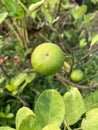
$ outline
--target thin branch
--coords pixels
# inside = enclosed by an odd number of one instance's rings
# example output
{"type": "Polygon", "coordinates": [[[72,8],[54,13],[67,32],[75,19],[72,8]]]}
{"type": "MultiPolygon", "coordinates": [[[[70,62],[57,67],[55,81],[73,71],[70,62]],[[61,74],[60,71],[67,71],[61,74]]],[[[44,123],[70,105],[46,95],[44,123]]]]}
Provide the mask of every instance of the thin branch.
{"type": "Polygon", "coordinates": [[[87,86],[74,83],[70,81],[70,80],[63,77],[58,74],[56,74],[57,79],[63,84],[65,85],[66,84],[70,85],[74,87],[76,87],[80,89],[84,89],[93,91],[98,88],[98,85],[94,86],[90,87],[92,86],[87,86]]]}
{"type": "Polygon", "coordinates": [[[59,15],[61,6],[62,0],[59,0],[58,10],[57,13],[57,17],[59,15]]]}
{"type": "Polygon", "coordinates": [[[0,66],[0,67],[3,72],[8,79],[10,78],[6,71],[2,65],[1,63],[0,66]]]}
{"type": "Polygon", "coordinates": [[[72,72],[75,60],[74,59],[74,54],[70,51],[72,53],[70,53],[72,56],[71,60],[72,58],[72,62],[70,66],[71,66],[70,69],[69,73],[68,74],[69,77],[71,73],[72,72]]]}
{"type": "Polygon", "coordinates": [[[16,98],[24,105],[22,106],[28,106],[27,102],[26,102],[21,98],[18,96],[13,96],[16,98]]]}
{"type": "Polygon", "coordinates": [[[6,90],[6,88],[4,88],[5,93],[10,96],[19,100],[23,105],[24,106],[28,106],[28,103],[26,102],[20,97],[16,95],[13,95],[6,90]]]}
{"type": "Polygon", "coordinates": [[[89,56],[91,56],[89,55],[97,51],[98,51],[98,47],[96,47],[96,48],[90,51],[79,60],[74,63],[75,64],[79,63],[80,62],[89,56]]]}

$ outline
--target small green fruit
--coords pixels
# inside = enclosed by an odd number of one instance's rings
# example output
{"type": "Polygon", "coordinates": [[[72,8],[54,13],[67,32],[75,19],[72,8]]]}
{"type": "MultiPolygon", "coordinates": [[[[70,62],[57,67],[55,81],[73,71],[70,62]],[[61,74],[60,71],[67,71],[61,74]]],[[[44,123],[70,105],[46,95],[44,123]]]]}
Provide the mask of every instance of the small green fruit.
{"type": "Polygon", "coordinates": [[[79,69],[75,70],[73,70],[70,76],[70,79],[74,82],[78,82],[82,81],[82,80],[84,76],[83,72],[79,69]]]}
{"type": "Polygon", "coordinates": [[[36,47],[31,56],[31,61],[32,65],[35,70],[36,71],[41,74],[46,75],[50,75],[54,74],[60,70],[64,62],[64,56],[63,52],[59,47],[58,45],[51,43],[44,43],[40,44],[40,45],[36,47]]]}

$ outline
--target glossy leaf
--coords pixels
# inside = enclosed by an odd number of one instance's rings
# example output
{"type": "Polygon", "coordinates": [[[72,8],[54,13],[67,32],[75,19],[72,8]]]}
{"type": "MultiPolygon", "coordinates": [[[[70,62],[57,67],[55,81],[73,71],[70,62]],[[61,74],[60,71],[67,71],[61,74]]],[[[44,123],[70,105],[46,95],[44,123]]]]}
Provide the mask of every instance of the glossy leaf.
{"type": "Polygon", "coordinates": [[[84,48],[87,44],[86,39],[81,39],[79,43],[80,48],[84,48]]]}
{"type": "Polygon", "coordinates": [[[12,91],[16,90],[16,86],[9,84],[7,84],[6,87],[7,90],[11,92],[12,91]]]}
{"type": "Polygon", "coordinates": [[[91,47],[95,44],[97,43],[98,45],[97,41],[98,43],[98,34],[96,34],[92,39],[90,47],[91,47]]]}
{"type": "Polygon", "coordinates": [[[46,126],[41,130],[60,130],[60,129],[57,125],[53,124],[50,124],[46,126]]]}
{"type": "Polygon", "coordinates": [[[65,93],[64,97],[65,107],[65,121],[66,121],[68,125],[72,125],[77,122],[84,113],[85,111],[85,107],[84,102],[82,96],[77,88],[71,88],[69,92],[65,93]]]}
{"type": "Polygon", "coordinates": [[[27,107],[23,107],[19,109],[16,115],[16,129],[19,130],[19,128],[23,120],[25,120],[28,116],[32,115],[30,116],[35,116],[35,115],[32,110],[31,110],[27,107]]]}
{"type": "Polygon", "coordinates": [[[19,5],[16,1],[12,0],[3,0],[3,3],[9,12],[9,15],[16,18],[23,18],[24,14],[24,11],[19,5]]]}
{"type": "Polygon", "coordinates": [[[42,8],[46,7],[47,9],[48,5],[51,10],[49,11],[53,12],[54,10],[55,7],[56,9],[56,4],[60,3],[57,1],[59,0],[52,0],[54,1],[46,0],[45,0],[42,8]]]}
{"type": "Polygon", "coordinates": [[[98,130],[98,108],[93,109],[89,110],[86,114],[86,118],[83,119],[81,127],[82,127],[82,130],[98,130]]]}
{"type": "Polygon", "coordinates": [[[34,73],[28,74],[28,77],[26,78],[26,82],[30,83],[28,82],[30,82],[35,78],[36,74],[34,73]]]}
{"type": "Polygon", "coordinates": [[[64,105],[64,101],[62,97],[59,92],[53,89],[54,90],[45,90],[40,96],[37,101],[35,105],[35,111],[37,118],[38,121],[42,128],[51,123],[55,123],[58,127],[59,126],[61,125],[64,118],[65,109],[64,105]]]}
{"type": "Polygon", "coordinates": [[[8,15],[8,12],[2,12],[4,13],[0,13],[0,24],[3,22],[8,15]]]}
{"type": "Polygon", "coordinates": [[[11,82],[11,85],[13,85],[17,87],[24,81],[27,75],[26,73],[20,73],[19,75],[14,78],[12,78],[10,82],[11,82]]]}
{"type": "Polygon", "coordinates": [[[34,11],[44,3],[44,0],[40,0],[42,1],[39,1],[30,5],[28,10],[30,15],[33,11],[34,11]]]}
{"type": "MultiPolygon", "coordinates": [[[[86,95],[84,99],[85,104],[86,108],[86,112],[87,111],[94,108],[98,107],[98,90],[96,90],[96,91],[88,93],[86,95]]],[[[98,78],[97,77],[97,79],[98,79],[98,78]]]]}
{"type": "Polygon", "coordinates": [[[24,84],[21,86],[20,91],[22,92],[29,82],[30,83],[35,77],[35,73],[29,73],[31,74],[27,74],[27,76],[26,76],[24,84]]]}
{"type": "Polygon", "coordinates": [[[47,22],[51,24],[52,24],[52,23],[54,19],[55,13],[54,13],[56,10],[58,6],[59,1],[57,0],[49,1],[51,0],[45,0],[42,6],[41,5],[41,10],[43,14],[44,15],[47,22]],[[55,11],[54,12],[54,10],[55,10],[55,11]]]}
{"type": "Polygon", "coordinates": [[[10,127],[6,127],[2,126],[1,128],[0,126],[0,130],[17,130],[15,129],[10,127]]]}
{"type": "Polygon", "coordinates": [[[13,117],[14,116],[13,113],[9,113],[7,114],[3,112],[0,112],[0,117],[3,118],[8,118],[8,119],[13,117]]]}
{"type": "Polygon", "coordinates": [[[27,74],[25,73],[20,73],[19,75],[14,78],[11,79],[10,84],[7,84],[6,87],[8,91],[13,91],[17,89],[19,85],[21,85],[26,78],[27,74]]]}
{"type": "Polygon", "coordinates": [[[7,104],[5,107],[5,113],[8,114],[10,112],[11,108],[10,104],[7,104]]]}
{"type": "Polygon", "coordinates": [[[35,73],[29,73],[31,74],[24,73],[20,73],[19,75],[11,79],[10,84],[7,84],[6,86],[7,90],[13,93],[13,95],[16,95],[17,93],[17,88],[19,92],[22,92],[23,90],[27,85],[29,83],[35,78],[35,73]],[[18,87],[19,87],[19,88],[18,89],[18,87]]]}
{"type": "Polygon", "coordinates": [[[28,116],[23,120],[22,121],[19,127],[19,130],[41,130],[41,129],[38,122],[37,123],[36,116],[34,115],[30,115],[28,116]]]}
{"type": "Polygon", "coordinates": [[[87,6],[85,5],[83,5],[79,7],[75,7],[77,8],[73,10],[72,13],[73,16],[76,20],[80,18],[85,14],[87,10],[87,6]]]}
{"type": "Polygon", "coordinates": [[[15,0],[8,0],[10,1],[6,0],[3,0],[4,5],[6,6],[9,11],[16,12],[17,11],[17,7],[14,1],[15,0]]]}

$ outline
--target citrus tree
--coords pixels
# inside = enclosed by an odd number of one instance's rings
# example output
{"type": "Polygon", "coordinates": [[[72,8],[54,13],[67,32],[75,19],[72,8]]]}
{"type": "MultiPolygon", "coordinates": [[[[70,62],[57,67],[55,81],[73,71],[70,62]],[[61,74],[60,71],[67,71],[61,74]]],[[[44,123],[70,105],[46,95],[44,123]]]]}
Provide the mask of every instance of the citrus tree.
{"type": "Polygon", "coordinates": [[[54,129],[57,130],[62,129],[60,130],[69,129],[67,130],[75,129],[92,130],[97,130],[97,123],[98,119],[95,113],[97,113],[98,101],[97,95],[98,95],[97,89],[98,87],[98,44],[98,30],[97,26],[98,18],[97,20],[98,12],[98,0],[89,0],[81,2],[75,1],[53,0],[55,1],[43,0],[2,0],[0,3],[0,71],[0,97],[3,99],[0,103],[0,118],[1,120],[0,125],[2,126],[0,129],[9,130],[13,129],[20,130],[27,129],[31,130],[32,128],[40,130],[54,129]],[[27,111],[27,115],[23,115],[25,111],[27,111]],[[16,127],[15,124],[15,114],[16,116],[16,127]],[[29,109],[33,108],[34,112],[29,109]],[[45,108],[45,112],[43,111],[43,107],[45,108]],[[94,118],[94,121],[90,120],[94,118]],[[7,127],[12,126],[13,128],[7,127]],[[35,103],[36,99],[38,101],[35,103]],[[7,126],[6,128],[3,126],[7,126]]]}

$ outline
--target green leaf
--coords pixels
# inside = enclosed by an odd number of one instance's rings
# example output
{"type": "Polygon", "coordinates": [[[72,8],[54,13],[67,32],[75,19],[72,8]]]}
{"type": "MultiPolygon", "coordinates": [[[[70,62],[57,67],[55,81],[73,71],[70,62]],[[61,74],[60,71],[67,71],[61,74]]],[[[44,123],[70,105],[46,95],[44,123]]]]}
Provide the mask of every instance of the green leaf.
{"type": "Polygon", "coordinates": [[[35,73],[30,73],[30,74],[27,74],[27,73],[20,73],[19,75],[11,79],[10,84],[8,84],[6,85],[7,90],[13,93],[13,95],[16,95],[17,94],[17,88],[19,92],[22,92],[24,88],[27,86],[28,83],[30,83],[35,78],[35,73]],[[20,86],[20,87],[19,86],[20,86]],[[19,88],[18,87],[19,87],[19,88]]]}
{"type": "Polygon", "coordinates": [[[17,11],[17,7],[14,1],[15,0],[8,0],[10,1],[6,0],[3,0],[4,5],[6,6],[8,10],[12,12],[16,12],[17,11]]]}
{"type": "Polygon", "coordinates": [[[77,122],[84,113],[85,111],[85,107],[83,99],[78,89],[73,87],[74,88],[71,88],[69,92],[65,93],[64,97],[65,107],[65,121],[66,121],[68,125],[72,125],[77,122]]]}
{"type": "Polygon", "coordinates": [[[81,39],[79,43],[80,48],[84,48],[87,44],[86,39],[81,39]]]}
{"type": "Polygon", "coordinates": [[[4,13],[0,13],[0,24],[3,22],[8,15],[8,12],[2,12],[4,13]]]}
{"type": "Polygon", "coordinates": [[[40,0],[42,1],[39,1],[36,3],[31,4],[28,9],[30,15],[33,11],[34,11],[44,3],[44,0],[40,0]]]}
{"type": "Polygon", "coordinates": [[[23,107],[19,109],[16,115],[16,129],[19,130],[19,128],[23,120],[27,118],[27,117],[31,115],[34,116],[35,116],[35,115],[32,110],[31,110],[27,107],[23,107]]]}
{"type": "Polygon", "coordinates": [[[12,84],[10,85],[16,86],[16,88],[23,83],[23,82],[26,78],[27,74],[25,73],[20,73],[19,75],[14,78],[12,78],[10,82],[12,84]]]}
{"type": "Polygon", "coordinates": [[[0,126],[0,130],[17,130],[15,129],[10,127],[6,127],[2,126],[1,128],[0,126]]]}
{"type": "Polygon", "coordinates": [[[59,1],[58,0],[54,0],[50,1],[51,0],[45,0],[42,6],[41,5],[41,10],[46,20],[49,24],[53,24],[52,23],[55,18],[55,14],[57,13],[55,13],[58,8],[59,1]]]}
{"type": "Polygon", "coordinates": [[[19,127],[19,130],[41,130],[41,129],[38,122],[37,121],[36,116],[34,115],[30,115],[28,116],[23,120],[22,121],[19,127]]]}
{"type": "Polygon", "coordinates": [[[80,17],[84,17],[82,16],[86,13],[87,9],[87,6],[85,5],[81,5],[83,6],[77,7],[72,11],[73,18],[74,17],[76,20],[82,18],[80,17]]]}
{"type": "Polygon", "coordinates": [[[0,80],[0,85],[5,81],[5,77],[1,77],[0,80]]]}
{"type": "Polygon", "coordinates": [[[60,128],[55,124],[50,124],[46,126],[41,130],[60,130],[60,128]]]}
{"type": "Polygon", "coordinates": [[[61,125],[64,118],[65,110],[64,101],[62,97],[59,92],[53,89],[51,90],[45,90],[40,96],[37,101],[35,105],[35,111],[37,118],[37,119],[40,124],[42,128],[49,124],[54,123],[58,126],[60,126],[61,125]]]}
{"type": "Polygon", "coordinates": [[[90,1],[94,4],[97,4],[98,2],[98,0],[92,0],[90,1]]]}
{"type": "Polygon", "coordinates": [[[82,26],[84,26],[88,27],[92,26],[92,22],[95,16],[95,13],[89,13],[84,16],[84,21],[82,21],[82,26]]]}
{"type": "Polygon", "coordinates": [[[35,73],[32,73],[28,74],[25,78],[25,82],[20,88],[21,93],[27,85],[29,83],[34,79],[36,74],[35,73]]]}
{"type": "Polygon", "coordinates": [[[42,6],[43,10],[45,7],[45,10],[48,6],[49,8],[47,9],[52,9],[49,11],[53,12],[55,8],[56,10],[57,7],[55,6],[59,3],[58,0],[52,0],[54,1],[46,0],[45,0],[43,4],[43,8],[42,6]]]}
{"type": "Polygon", "coordinates": [[[82,129],[83,130],[98,130],[98,108],[93,109],[89,110],[86,114],[86,118],[84,118],[81,125],[82,129]]]}
{"type": "Polygon", "coordinates": [[[19,6],[18,2],[17,2],[13,0],[8,0],[10,1],[6,0],[3,0],[3,3],[9,12],[9,15],[13,17],[19,18],[23,18],[24,14],[24,10],[19,6]]]}
{"type": "Polygon", "coordinates": [[[6,114],[4,112],[0,111],[0,117],[2,118],[6,118],[6,114]]]}
{"type": "Polygon", "coordinates": [[[6,86],[7,90],[11,92],[17,90],[18,86],[22,84],[23,82],[23,80],[24,82],[27,76],[27,74],[25,73],[20,73],[19,75],[14,78],[11,79],[10,84],[7,84],[6,86]]]}
{"type": "Polygon", "coordinates": [[[96,34],[92,39],[91,43],[90,48],[95,44],[97,43],[98,45],[97,41],[98,43],[98,34],[96,34]]]}
{"type": "Polygon", "coordinates": [[[8,119],[13,117],[14,116],[13,113],[9,113],[7,114],[3,112],[0,112],[0,117],[3,118],[8,118],[8,119]]]}
{"type": "Polygon", "coordinates": [[[46,9],[45,12],[46,15],[45,16],[46,20],[51,24],[53,20],[52,17],[51,13],[50,13],[49,9],[46,9]]]}
{"type": "Polygon", "coordinates": [[[7,84],[6,87],[7,90],[11,92],[15,90],[16,90],[17,87],[13,85],[7,84]]]}
{"type": "Polygon", "coordinates": [[[10,104],[7,104],[5,107],[5,113],[8,114],[10,112],[11,108],[10,104]]]}
{"type": "Polygon", "coordinates": [[[12,113],[8,113],[7,115],[6,113],[6,118],[13,118],[14,116],[14,114],[12,113]]]}
{"type": "MultiPolygon", "coordinates": [[[[86,108],[86,112],[87,111],[94,108],[98,107],[98,90],[96,90],[96,91],[88,93],[86,95],[84,99],[85,104],[86,108]]],[[[98,78],[97,77],[97,79],[98,79],[98,78]]]]}
{"type": "Polygon", "coordinates": [[[29,83],[35,78],[36,74],[35,73],[31,73],[27,75],[26,78],[26,83],[29,83]]]}

